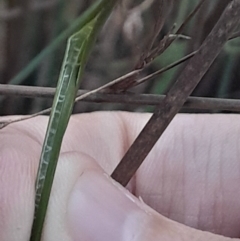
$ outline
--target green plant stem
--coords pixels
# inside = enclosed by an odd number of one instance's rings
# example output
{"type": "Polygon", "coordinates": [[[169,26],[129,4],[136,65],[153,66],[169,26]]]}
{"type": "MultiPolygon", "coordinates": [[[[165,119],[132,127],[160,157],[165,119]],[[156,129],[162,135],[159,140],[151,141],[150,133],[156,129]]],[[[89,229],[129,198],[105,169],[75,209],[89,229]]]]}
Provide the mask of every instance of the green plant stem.
{"type": "Polygon", "coordinates": [[[94,17],[89,20],[80,30],[69,38],[64,60],[62,66],[57,88],[49,121],[41,154],[40,161],[36,183],[35,210],[35,217],[33,223],[31,237],[31,241],[39,241],[41,237],[43,226],[48,204],[54,176],[60,151],[62,140],[66,130],[74,103],[76,94],[80,84],[81,79],[86,63],[96,39],[96,37],[112,10],[117,0],[102,0],[99,5],[100,6],[94,17]]]}

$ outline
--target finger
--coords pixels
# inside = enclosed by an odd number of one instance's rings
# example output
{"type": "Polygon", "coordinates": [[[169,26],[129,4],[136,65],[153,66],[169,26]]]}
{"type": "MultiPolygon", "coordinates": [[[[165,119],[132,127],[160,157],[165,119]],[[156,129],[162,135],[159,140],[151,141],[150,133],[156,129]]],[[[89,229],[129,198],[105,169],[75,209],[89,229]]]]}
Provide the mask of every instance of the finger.
{"type": "Polygon", "coordinates": [[[22,241],[29,240],[34,207],[34,182],[36,174],[37,160],[35,157],[40,154],[40,145],[27,135],[23,135],[17,132],[12,135],[6,132],[2,132],[0,136],[0,210],[0,240],[6,241],[10,240],[14,241],[15,240],[22,241]]]}
{"type": "MultiPolygon", "coordinates": [[[[137,196],[141,196],[145,202],[146,202],[156,210],[167,217],[192,227],[231,237],[240,237],[239,227],[240,219],[239,211],[240,209],[240,187],[238,184],[240,181],[240,164],[239,159],[240,143],[240,119],[239,115],[179,115],[175,118],[146,159],[135,177],[135,184],[132,188],[133,193],[137,196]]],[[[140,129],[142,124],[135,119],[135,123],[130,121],[128,127],[132,129],[140,129]]],[[[129,131],[130,139],[135,139],[137,131],[133,132],[129,131]]]]}
{"type": "MultiPolygon", "coordinates": [[[[239,116],[235,115],[178,115],[169,126],[148,157],[129,186],[136,195],[142,197],[144,201],[166,216],[178,221],[194,227],[233,237],[240,237],[238,226],[240,221],[238,213],[239,207],[239,169],[238,153],[239,149],[239,116]]],[[[64,139],[63,150],[80,151],[84,152],[98,160],[102,167],[109,173],[111,172],[135,138],[149,118],[149,114],[113,113],[96,113],[73,116],[64,139]]],[[[38,121],[28,121],[9,126],[13,129],[4,129],[13,135],[18,131],[31,137],[41,144],[48,118],[39,117],[38,121]]],[[[27,148],[32,144],[30,141],[27,148]]]]}
{"type": "MultiPolygon", "coordinates": [[[[97,167],[95,162],[90,158],[77,153],[73,156],[70,154],[65,156],[68,160],[67,164],[68,168],[61,166],[58,170],[59,177],[65,176],[75,170],[76,175],[71,182],[67,181],[66,187],[69,183],[69,187],[74,183],[71,189],[65,188],[66,191],[57,189],[55,193],[53,192],[51,198],[56,200],[55,195],[59,197],[66,196],[60,200],[66,201],[66,208],[55,208],[55,212],[48,216],[56,217],[58,213],[63,213],[67,218],[62,220],[67,220],[66,227],[68,227],[67,233],[69,234],[70,240],[96,241],[109,240],[123,241],[134,240],[138,241],[147,240],[164,240],[162,241],[179,240],[192,241],[197,240],[199,241],[212,240],[226,241],[230,239],[209,233],[195,230],[167,219],[156,212],[131,194],[125,189],[106,175],[101,169],[97,167]],[[76,171],[76,166],[73,162],[81,160],[78,171],[76,171]],[[71,164],[73,164],[72,168],[68,169],[71,164]]],[[[63,238],[67,240],[61,231],[65,225],[53,228],[53,225],[56,225],[56,218],[52,218],[52,221],[48,220],[46,225],[49,227],[48,232],[45,229],[45,240],[60,240],[57,238],[63,238]],[[52,239],[47,238],[52,236],[52,239]],[[54,233],[54,237],[51,235],[54,233]]],[[[64,180],[60,178],[55,181],[56,187],[60,187],[64,180]]],[[[53,204],[57,207],[57,203],[51,203],[53,204]]],[[[50,210],[53,211],[52,207],[50,210]]]]}
{"type": "Polygon", "coordinates": [[[48,207],[42,238],[43,241],[51,241],[59,240],[70,241],[74,240],[72,237],[70,227],[67,218],[67,212],[70,193],[72,192],[73,187],[77,181],[79,177],[83,175],[86,171],[90,170],[92,171],[103,172],[99,165],[90,157],[82,153],[74,152],[68,152],[60,155],[56,172],[49,202],[48,207]]]}
{"type": "MultiPolygon", "coordinates": [[[[240,215],[236,210],[240,210],[240,188],[238,184],[240,180],[240,170],[239,155],[240,145],[239,141],[240,119],[239,115],[191,115],[177,115],[144,162],[129,185],[130,190],[137,196],[141,196],[143,200],[159,212],[172,219],[196,228],[231,237],[240,237],[239,227],[240,215]]],[[[67,143],[75,142],[71,145],[72,150],[79,150],[87,153],[99,162],[106,172],[110,174],[150,117],[150,114],[141,114],[121,112],[94,113],[82,116],[76,116],[72,123],[72,129],[69,129],[69,134],[74,132],[78,136],[74,141],[72,134],[67,143]],[[82,127],[74,129],[74,125],[82,127]]]]}
{"type": "Polygon", "coordinates": [[[96,163],[92,158],[80,153],[67,153],[61,155],[54,183],[49,205],[43,236],[43,241],[58,240],[87,240],[95,241],[108,240],[134,240],[138,241],[143,240],[161,240],[165,241],[178,240],[192,241],[197,240],[215,240],[226,241],[229,239],[205,232],[195,230],[167,219],[157,213],[108,177],[96,163]]]}
{"type": "MultiPolygon", "coordinates": [[[[231,237],[240,237],[239,227],[240,215],[236,210],[240,210],[240,188],[238,184],[240,180],[240,170],[239,155],[240,145],[239,141],[240,119],[239,115],[191,115],[177,115],[144,162],[129,185],[130,190],[137,196],[141,196],[143,200],[159,212],[172,219],[196,228],[231,237]]],[[[85,139],[79,146],[86,145],[91,146],[95,152],[87,150],[93,158],[97,160],[108,173],[112,172],[111,168],[114,168],[143,127],[151,116],[147,114],[141,114],[122,112],[118,113],[94,113],[94,117],[89,115],[84,117],[89,126],[85,129],[92,144],[85,139]],[[97,142],[100,137],[101,141],[97,142]]]]}

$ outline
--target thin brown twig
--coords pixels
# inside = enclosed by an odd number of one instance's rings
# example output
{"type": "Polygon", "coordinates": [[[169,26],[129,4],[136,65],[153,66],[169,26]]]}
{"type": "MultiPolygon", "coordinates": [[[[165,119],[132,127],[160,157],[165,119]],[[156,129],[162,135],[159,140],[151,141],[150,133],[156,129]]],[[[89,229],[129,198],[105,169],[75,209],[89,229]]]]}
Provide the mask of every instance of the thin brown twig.
{"type": "MultiPolygon", "coordinates": [[[[155,106],[162,102],[165,96],[166,95],[143,94],[129,93],[106,93],[99,91],[98,93],[92,94],[86,97],[83,101],[98,103],[117,103],[122,104],[135,105],[139,106],[142,105],[155,106]]],[[[212,110],[215,111],[219,110],[223,110],[235,112],[240,112],[240,100],[234,99],[211,98],[201,97],[189,97],[182,108],[187,109],[212,110]]],[[[10,96],[23,96],[31,98],[41,97],[48,98],[53,98],[55,93],[56,88],[42,87],[23,86],[7,85],[1,85],[0,83],[0,94],[5,91],[1,86],[5,86],[8,88],[6,94],[10,96]]],[[[82,95],[90,91],[88,90],[78,90],[78,96],[82,95]]]]}
{"type": "MultiPolygon", "coordinates": [[[[124,80],[129,79],[138,75],[144,69],[138,69],[140,70],[135,70],[108,83],[93,90],[87,92],[79,96],[75,99],[75,102],[79,101],[86,98],[87,97],[98,92],[109,89],[110,93],[111,91],[111,87],[114,86],[119,83],[122,83],[124,80]]],[[[0,129],[1,129],[9,125],[10,124],[29,119],[33,118],[37,116],[49,113],[51,110],[51,108],[47,108],[49,109],[46,109],[28,116],[26,116],[16,119],[12,120],[8,120],[0,123],[0,129]]],[[[153,75],[149,79],[153,78],[167,70],[185,61],[191,57],[193,57],[189,55],[164,68],[153,75]]],[[[5,93],[7,88],[5,86],[5,93]]],[[[3,87],[5,85],[0,85],[1,88],[1,86],[3,87]]]]}
{"type": "MultiPolygon", "coordinates": [[[[91,91],[79,94],[82,96],[78,96],[75,101],[78,101],[97,93],[98,92],[105,90],[129,78],[133,78],[131,77],[136,76],[144,69],[140,69],[131,72],[117,79],[112,81],[109,83],[91,91]]],[[[136,82],[134,86],[153,78],[167,70],[168,70],[185,61],[193,56],[198,52],[196,51],[192,53],[175,62],[164,68],[152,74],[141,79],[137,82],[136,82]]],[[[49,109],[46,109],[36,113],[29,116],[14,120],[10,120],[5,122],[0,123],[0,129],[12,123],[32,118],[39,115],[49,113],[51,110],[51,108],[47,108],[49,109]]],[[[13,93],[23,95],[23,89],[21,93],[20,89],[16,90],[16,88],[20,88],[22,87],[17,87],[2,85],[0,85],[0,94],[3,93],[1,94],[13,93]]],[[[179,29],[181,29],[191,18],[197,11],[203,3],[206,0],[202,0],[194,10],[188,17],[186,21],[181,25],[179,29]]],[[[237,36],[235,32],[229,39],[231,39],[235,37],[238,37],[238,33],[237,31],[237,36]]],[[[44,96],[44,92],[42,88],[43,93],[39,93],[40,96],[44,96]]],[[[28,93],[31,97],[30,91],[33,91],[28,89],[28,93]]],[[[178,33],[182,32],[178,30],[177,33],[178,33]]],[[[228,107],[226,108],[230,108],[232,107],[228,107]]],[[[46,87],[45,90],[47,89],[46,87]]]]}
{"type": "Polygon", "coordinates": [[[166,72],[166,71],[171,69],[188,60],[194,56],[197,52],[198,51],[195,51],[185,56],[179,60],[178,60],[159,70],[154,72],[154,73],[147,75],[149,76],[144,77],[139,80],[138,80],[134,83],[135,84],[131,86],[131,88],[143,83],[154,78],[158,76],[164,72],[166,72]]]}
{"type": "Polygon", "coordinates": [[[150,60],[154,59],[159,55],[163,53],[173,42],[175,40],[176,40],[178,35],[182,34],[183,30],[185,27],[195,15],[199,10],[203,4],[206,0],[201,0],[193,10],[186,18],[184,21],[177,30],[175,35],[177,36],[174,38],[166,38],[162,40],[157,48],[153,49],[147,58],[146,62],[150,61],[150,60]]]}
{"type": "MultiPolygon", "coordinates": [[[[206,0],[201,0],[197,6],[194,9],[187,17],[176,32],[175,36],[174,37],[171,33],[171,29],[169,32],[160,42],[156,48],[152,49],[148,49],[144,51],[136,65],[135,69],[143,70],[146,66],[153,62],[155,58],[164,52],[179,35],[181,35],[183,29],[189,22],[199,9],[206,0]]],[[[137,85],[136,83],[137,75],[131,77],[127,79],[123,79],[122,81],[115,84],[111,86],[112,90],[120,92],[121,91],[125,91],[137,85]]]]}
{"type": "MultiPolygon", "coordinates": [[[[150,34],[150,37],[145,49],[143,50],[139,60],[137,63],[135,68],[140,68],[146,64],[144,63],[148,64],[148,62],[146,60],[149,55],[149,54],[153,48],[155,42],[165,23],[167,17],[171,10],[173,6],[173,1],[171,0],[162,0],[158,1],[155,1],[153,5],[154,8],[157,13],[156,16],[155,22],[153,26],[153,28],[150,34]]],[[[162,41],[161,40],[160,45],[162,45],[162,41]]]]}
{"type": "MultiPolygon", "coordinates": [[[[76,98],[75,101],[76,102],[83,99],[92,94],[96,93],[100,91],[105,90],[115,84],[122,81],[124,78],[128,78],[135,75],[139,73],[140,70],[135,70],[131,72],[112,81],[100,87],[90,91],[76,98]]],[[[25,116],[17,119],[4,121],[5,122],[0,122],[0,129],[1,129],[9,125],[10,124],[26,120],[33,118],[40,115],[46,114],[50,112],[52,108],[47,108],[49,109],[46,109],[28,116],[25,116]]]]}
{"type": "MultiPolygon", "coordinates": [[[[0,95],[9,95],[29,97],[51,97],[55,92],[55,88],[43,87],[17,86],[13,85],[8,85],[0,84],[0,95]]],[[[136,70],[131,72],[112,81],[96,89],[89,91],[79,91],[76,98],[75,102],[82,100],[97,93],[110,88],[115,85],[122,82],[124,80],[138,75],[142,70],[141,68],[140,70],[136,70]]],[[[142,83],[148,80],[152,79],[166,71],[180,64],[193,57],[198,51],[195,51],[177,61],[149,75],[140,79],[140,80],[136,81],[135,85],[131,86],[133,87],[142,83]]],[[[5,127],[10,124],[17,122],[22,121],[33,118],[37,116],[49,113],[51,110],[51,108],[46,109],[28,116],[23,117],[18,119],[5,121],[0,123],[0,129],[5,127]]],[[[233,110],[228,100],[226,107],[225,103],[223,107],[219,107],[215,106],[216,109],[238,111],[235,106],[233,110]]],[[[144,100],[143,102],[134,100],[130,99],[129,102],[135,103],[144,104],[144,100]]],[[[118,102],[123,103],[128,103],[123,101],[118,99],[118,102]]],[[[191,107],[191,104],[189,108],[199,108],[197,107],[191,107]]],[[[209,108],[203,107],[204,110],[209,108]]],[[[149,103],[145,103],[147,105],[149,103]]],[[[109,95],[112,97],[114,96],[109,95]]],[[[91,99],[93,98],[88,98],[91,99]]]]}
{"type": "Polygon", "coordinates": [[[115,169],[112,174],[111,177],[124,186],[128,183],[160,137],[174,117],[179,111],[188,97],[200,81],[222,49],[224,45],[240,22],[240,0],[232,0],[227,6],[221,17],[203,43],[198,51],[185,68],[176,82],[168,92],[163,101],[156,108],[152,116],[134,142],[115,169]]]}
{"type": "Polygon", "coordinates": [[[240,31],[237,31],[236,33],[235,31],[229,39],[230,40],[240,37],[240,31]]]}
{"type": "MultiPolygon", "coordinates": [[[[30,97],[49,97],[53,95],[54,93],[54,88],[44,87],[19,86],[13,85],[0,84],[0,95],[17,96],[30,97]]],[[[197,53],[197,51],[195,51],[187,55],[171,64],[151,74],[136,81],[135,85],[131,86],[134,87],[137,85],[141,84],[158,76],[164,72],[172,68],[173,68],[189,59],[197,53]]],[[[125,75],[120,79],[127,78],[129,77],[127,76],[132,76],[139,73],[141,71],[138,71],[133,73],[133,75],[125,75]]],[[[110,86],[116,83],[116,79],[115,82],[111,82],[109,83],[110,86]]],[[[82,92],[77,95],[87,94],[82,92]]],[[[119,82],[119,77],[118,80],[119,82]]]]}
{"type": "Polygon", "coordinates": [[[199,10],[206,0],[201,0],[198,4],[193,10],[187,17],[185,20],[178,29],[176,33],[177,34],[181,34],[183,30],[185,27],[189,22],[195,15],[199,10]]]}

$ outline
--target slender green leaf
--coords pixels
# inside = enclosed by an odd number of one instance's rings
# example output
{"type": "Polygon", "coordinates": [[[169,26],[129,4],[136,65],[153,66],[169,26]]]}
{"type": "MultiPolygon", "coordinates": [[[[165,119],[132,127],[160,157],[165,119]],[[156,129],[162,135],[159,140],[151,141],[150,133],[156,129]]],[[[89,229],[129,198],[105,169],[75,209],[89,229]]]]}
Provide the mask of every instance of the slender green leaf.
{"type": "Polygon", "coordinates": [[[76,94],[80,84],[80,82],[88,57],[95,42],[96,37],[106,19],[111,12],[117,0],[103,0],[100,4],[101,8],[99,8],[98,13],[76,33],[69,38],[61,71],[51,113],[45,138],[41,155],[38,173],[36,181],[35,215],[32,230],[31,241],[40,241],[42,230],[48,203],[57,162],[59,155],[62,141],[73,107],[76,94]]]}

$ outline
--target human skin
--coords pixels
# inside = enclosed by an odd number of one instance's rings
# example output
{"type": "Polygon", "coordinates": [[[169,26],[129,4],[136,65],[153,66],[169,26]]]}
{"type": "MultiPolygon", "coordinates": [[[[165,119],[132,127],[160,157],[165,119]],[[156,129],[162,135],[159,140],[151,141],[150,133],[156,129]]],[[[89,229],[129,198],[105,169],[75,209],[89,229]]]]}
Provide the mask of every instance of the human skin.
{"type": "MultiPolygon", "coordinates": [[[[60,240],[99,241],[103,240],[130,241],[151,240],[172,241],[239,240],[240,234],[240,162],[239,158],[240,148],[240,116],[236,115],[180,114],[176,116],[127,187],[130,192],[109,178],[106,174],[110,174],[149,118],[150,114],[141,114],[122,112],[97,112],[95,113],[74,115],[71,119],[65,135],[50,199],[43,237],[43,241],[60,240]]],[[[25,241],[29,239],[34,208],[34,184],[43,140],[48,118],[43,116],[10,125],[0,131],[0,241],[25,241]]]]}

